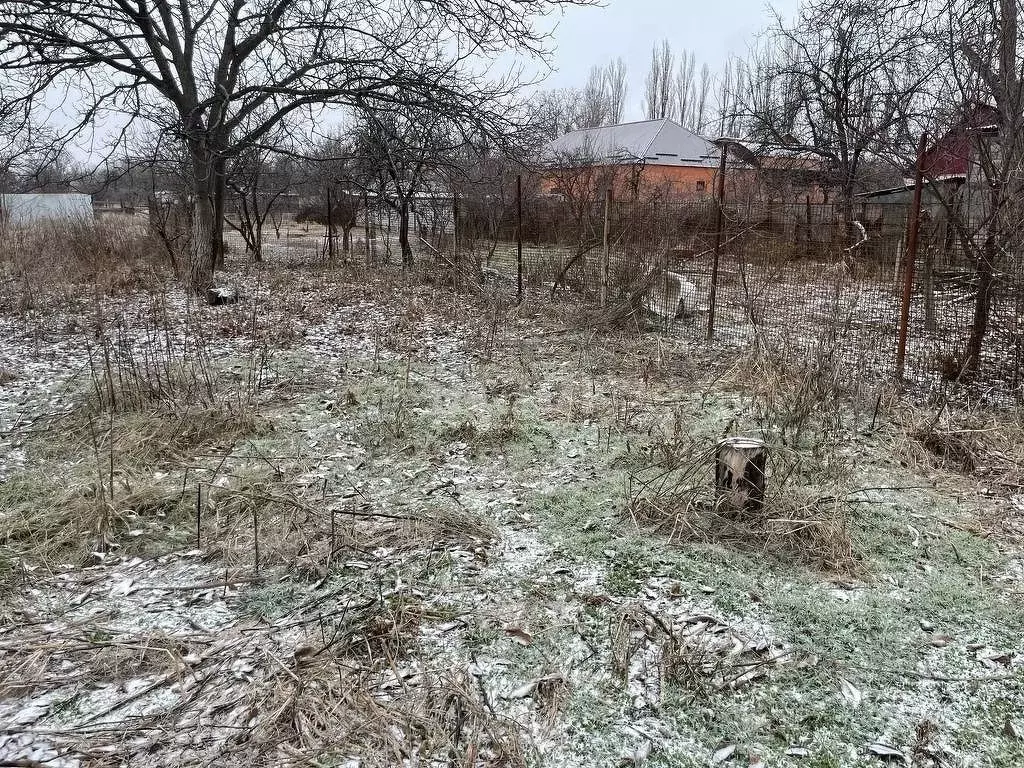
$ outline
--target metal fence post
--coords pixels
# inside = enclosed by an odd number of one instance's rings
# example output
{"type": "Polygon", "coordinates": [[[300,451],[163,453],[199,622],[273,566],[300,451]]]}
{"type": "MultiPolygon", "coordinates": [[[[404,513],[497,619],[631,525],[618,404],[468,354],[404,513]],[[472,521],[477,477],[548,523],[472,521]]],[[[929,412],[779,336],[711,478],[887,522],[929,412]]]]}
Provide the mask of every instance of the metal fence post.
{"type": "Polygon", "coordinates": [[[365,192],[363,196],[364,208],[364,237],[366,248],[366,266],[371,268],[373,261],[373,254],[371,240],[372,233],[371,228],[369,200],[368,196],[365,192]]]}
{"type": "Polygon", "coordinates": [[[719,262],[724,215],[725,178],[728,149],[728,142],[722,140],[720,144],[721,156],[718,173],[715,239],[714,243],[711,282],[709,296],[709,309],[707,333],[707,342],[712,341],[714,333],[715,312],[716,308],[719,262]]]}
{"type": "Polygon", "coordinates": [[[453,232],[452,237],[453,263],[457,268],[459,260],[458,247],[459,201],[456,193],[453,197],[453,202],[452,206],[453,212],[453,232]]]}
{"type": "Polygon", "coordinates": [[[334,223],[333,216],[333,204],[330,185],[326,189],[326,203],[327,207],[326,214],[327,252],[329,263],[333,266],[335,262],[335,246],[333,228],[334,223]]]}
{"type": "Polygon", "coordinates": [[[603,251],[601,267],[600,302],[601,309],[606,306],[608,295],[609,265],[610,256],[609,249],[609,223],[610,208],[612,196],[612,190],[608,188],[605,195],[603,238],[603,251]]]}
{"type": "Polygon", "coordinates": [[[522,244],[522,194],[521,175],[517,175],[516,184],[517,216],[517,226],[516,230],[517,244],[517,280],[518,292],[517,290],[518,303],[522,303],[523,299],[523,267],[522,244]]]}
{"type": "Polygon", "coordinates": [[[903,289],[895,366],[896,379],[902,379],[904,375],[908,325],[915,270],[922,192],[924,158],[927,146],[927,132],[921,134],[918,149],[913,200],[908,217],[907,247],[905,256],[903,289]]]}

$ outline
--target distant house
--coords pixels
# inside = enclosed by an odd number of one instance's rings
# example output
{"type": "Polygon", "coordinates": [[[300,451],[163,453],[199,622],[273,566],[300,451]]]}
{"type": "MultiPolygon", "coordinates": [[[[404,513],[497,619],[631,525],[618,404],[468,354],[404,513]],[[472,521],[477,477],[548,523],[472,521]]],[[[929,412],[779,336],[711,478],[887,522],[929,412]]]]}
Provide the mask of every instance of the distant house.
{"type": "Polygon", "coordinates": [[[828,180],[829,173],[827,165],[820,157],[807,152],[777,148],[769,153],[757,153],[757,194],[761,199],[786,203],[809,201],[814,204],[825,203],[830,199],[828,180]]]}
{"type": "MultiPolygon", "coordinates": [[[[922,195],[923,207],[937,217],[945,216],[943,201],[970,215],[979,215],[986,202],[984,192],[985,180],[978,154],[979,147],[984,146],[990,151],[996,151],[999,138],[999,115],[995,108],[981,103],[970,108],[965,115],[926,149],[923,159],[922,167],[925,184],[922,195]]],[[[903,185],[863,193],[857,197],[879,204],[909,205],[913,197],[914,181],[914,167],[907,167],[903,185]]]]}
{"type": "Polygon", "coordinates": [[[543,151],[542,159],[546,169],[541,189],[550,194],[572,194],[568,187],[591,187],[597,195],[610,188],[618,198],[640,193],[654,193],[673,198],[692,198],[712,195],[720,156],[715,144],[669,119],[660,119],[571,131],[549,143],[543,151]]]}
{"type": "Polygon", "coordinates": [[[90,195],[73,193],[30,193],[28,194],[0,194],[0,222],[16,226],[24,226],[47,220],[89,219],[93,217],[92,201],[90,195]]]}

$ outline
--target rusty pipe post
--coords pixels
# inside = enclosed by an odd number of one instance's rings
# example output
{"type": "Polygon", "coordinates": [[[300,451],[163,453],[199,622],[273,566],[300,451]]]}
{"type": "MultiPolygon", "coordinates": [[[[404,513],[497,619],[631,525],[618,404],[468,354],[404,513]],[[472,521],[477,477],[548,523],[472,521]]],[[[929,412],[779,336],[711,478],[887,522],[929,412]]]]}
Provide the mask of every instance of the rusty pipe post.
{"type": "Polygon", "coordinates": [[[920,220],[921,199],[922,195],[924,158],[927,146],[927,133],[923,132],[919,141],[915,174],[914,192],[912,204],[908,217],[907,244],[904,266],[904,278],[895,367],[896,380],[901,380],[904,374],[910,307],[915,273],[916,257],[920,220]]]}
{"type": "Polygon", "coordinates": [[[716,200],[716,222],[712,271],[709,298],[709,309],[707,333],[707,342],[713,341],[714,327],[721,242],[724,217],[725,178],[728,149],[728,141],[722,141],[720,145],[721,155],[717,181],[716,200]]]}
{"type": "Polygon", "coordinates": [[[517,301],[520,305],[523,300],[523,266],[522,243],[523,238],[522,233],[522,192],[521,175],[517,175],[516,182],[517,225],[516,229],[517,237],[517,301]]]}

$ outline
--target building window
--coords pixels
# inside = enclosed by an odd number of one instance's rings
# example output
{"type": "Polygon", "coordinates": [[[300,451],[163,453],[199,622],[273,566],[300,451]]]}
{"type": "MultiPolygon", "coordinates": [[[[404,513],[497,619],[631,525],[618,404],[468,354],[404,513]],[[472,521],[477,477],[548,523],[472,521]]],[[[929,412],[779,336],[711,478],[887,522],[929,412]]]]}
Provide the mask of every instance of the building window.
{"type": "Polygon", "coordinates": [[[697,192],[704,192],[706,189],[706,183],[703,179],[696,182],[696,188],[697,192]]]}

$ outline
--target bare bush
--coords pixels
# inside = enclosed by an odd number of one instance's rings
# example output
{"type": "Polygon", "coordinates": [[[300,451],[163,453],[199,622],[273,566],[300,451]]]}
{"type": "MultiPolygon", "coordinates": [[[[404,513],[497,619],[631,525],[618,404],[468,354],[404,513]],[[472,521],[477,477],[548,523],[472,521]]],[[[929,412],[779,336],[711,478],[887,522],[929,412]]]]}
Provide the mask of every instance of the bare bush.
{"type": "Polygon", "coordinates": [[[144,288],[151,288],[164,278],[160,246],[145,229],[130,219],[69,220],[40,222],[28,227],[5,226],[0,229],[5,246],[0,257],[0,310],[21,311],[73,297],[85,291],[89,294],[124,296],[144,288]]]}

